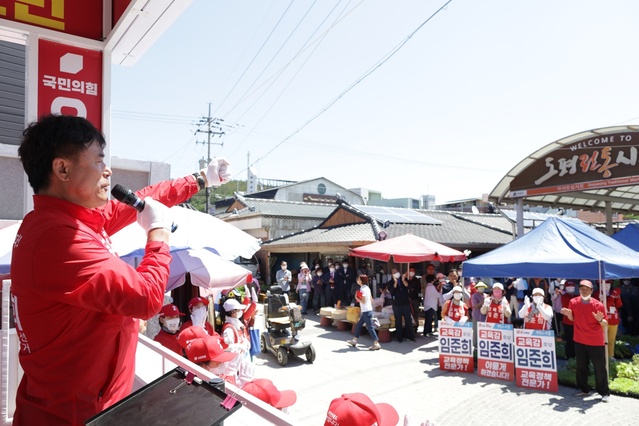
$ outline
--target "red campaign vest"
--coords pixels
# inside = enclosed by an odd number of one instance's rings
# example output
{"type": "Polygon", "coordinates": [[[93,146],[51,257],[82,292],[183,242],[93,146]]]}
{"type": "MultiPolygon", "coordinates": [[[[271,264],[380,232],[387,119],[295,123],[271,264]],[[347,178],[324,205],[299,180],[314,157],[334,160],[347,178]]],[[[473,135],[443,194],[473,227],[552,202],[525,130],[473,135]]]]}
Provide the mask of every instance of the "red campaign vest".
{"type": "MultiPolygon", "coordinates": [[[[244,332],[239,330],[230,323],[224,323],[221,336],[228,327],[233,331],[234,335],[234,343],[239,343],[243,340],[248,339],[247,331],[246,327],[243,328],[244,332]]],[[[221,339],[220,343],[224,349],[228,349],[229,345],[225,343],[224,339],[221,339]]]]}
{"type": "Polygon", "coordinates": [[[532,312],[533,307],[530,305],[526,314],[524,321],[524,328],[526,329],[541,330],[545,330],[549,329],[549,322],[545,320],[539,312],[533,315],[532,312]]]}
{"type": "Polygon", "coordinates": [[[607,296],[606,303],[607,312],[608,316],[608,321],[607,319],[609,325],[619,325],[620,321],[619,313],[619,309],[622,305],[620,298],[614,298],[611,296],[607,296]]]}
{"type": "Polygon", "coordinates": [[[447,316],[449,317],[456,322],[458,322],[464,315],[465,317],[465,307],[463,304],[457,305],[455,304],[450,300],[446,302],[449,304],[448,309],[447,316]]]}
{"type": "Polygon", "coordinates": [[[503,299],[499,303],[495,303],[493,299],[491,302],[486,317],[486,322],[491,323],[498,323],[503,324],[504,322],[503,308],[502,303],[503,299]]]}

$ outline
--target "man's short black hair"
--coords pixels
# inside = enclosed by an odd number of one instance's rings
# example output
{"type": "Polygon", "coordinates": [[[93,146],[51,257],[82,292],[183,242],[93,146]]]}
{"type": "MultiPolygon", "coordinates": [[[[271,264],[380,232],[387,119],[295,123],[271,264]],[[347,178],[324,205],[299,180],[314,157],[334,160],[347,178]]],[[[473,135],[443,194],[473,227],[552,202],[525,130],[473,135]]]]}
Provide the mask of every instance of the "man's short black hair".
{"type": "Polygon", "coordinates": [[[97,142],[102,149],[106,146],[106,141],[102,133],[87,119],[80,117],[53,114],[41,117],[38,121],[30,123],[23,133],[23,138],[18,153],[31,186],[36,194],[42,189],[49,188],[53,160],[58,157],[73,158],[86,149],[93,142],[97,142]]]}

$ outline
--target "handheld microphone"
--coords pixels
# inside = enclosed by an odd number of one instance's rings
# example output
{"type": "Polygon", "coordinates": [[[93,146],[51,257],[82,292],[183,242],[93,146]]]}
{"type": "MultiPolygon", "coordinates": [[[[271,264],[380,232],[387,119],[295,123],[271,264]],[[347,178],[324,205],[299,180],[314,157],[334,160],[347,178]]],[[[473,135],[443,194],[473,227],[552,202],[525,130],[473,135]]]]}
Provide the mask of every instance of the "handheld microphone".
{"type": "Polygon", "coordinates": [[[130,206],[137,210],[138,212],[142,212],[145,206],[145,202],[136,195],[133,191],[126,187],[117,183],[112,189],[111,193],[113,197],[121,202],[130,206]]]}
{"type": "MultiPolygon", "coordinates": [[[[140,198],[130,189],[120,184],[116,184],[112,189],[111,193],[115,199],[135,209],[139,212],[143,211],[145,207],[145,202],[140,198]]],[[[172,223],[171,228],[171,232],[175,232],[177,228],[177,224],[172,223]]]]}

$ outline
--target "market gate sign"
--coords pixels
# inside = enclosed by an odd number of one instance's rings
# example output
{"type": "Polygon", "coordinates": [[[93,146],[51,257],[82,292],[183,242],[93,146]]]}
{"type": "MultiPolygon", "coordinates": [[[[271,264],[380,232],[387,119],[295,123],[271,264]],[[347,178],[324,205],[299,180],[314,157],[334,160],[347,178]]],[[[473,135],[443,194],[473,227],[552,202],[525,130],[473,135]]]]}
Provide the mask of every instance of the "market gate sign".
{"type": "Polygon", "coordinates": [[[639,183],[639,171],[637,167],[639,144],[639,131],[604,134],[584,138],[558,148],[535,161],[513,179],[510,185],[511,197],[515,198],[520,197],[589,190],[604,188],[634,185],[639,183]]]}

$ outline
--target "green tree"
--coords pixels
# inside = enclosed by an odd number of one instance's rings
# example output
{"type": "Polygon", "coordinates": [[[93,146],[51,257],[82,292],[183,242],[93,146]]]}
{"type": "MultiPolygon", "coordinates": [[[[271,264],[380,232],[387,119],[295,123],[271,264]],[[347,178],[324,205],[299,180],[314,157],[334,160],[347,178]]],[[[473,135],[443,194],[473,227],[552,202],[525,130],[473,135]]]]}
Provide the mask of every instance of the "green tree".
{"type": "MultiPolygon", "coordinates": [[[[246,181],[238,180],[232,180],[225,184],[224,184],[217,188],[211,188],[209,202],[212,207],[216,201],[235,196],[234,195],[235,192],[245,192],[247,187],[246,181]]],[[[204,212],[205,210],[206,199],[205,190],[201,190],[191,198],[190,203],[196,210],[204,212]]]]}

